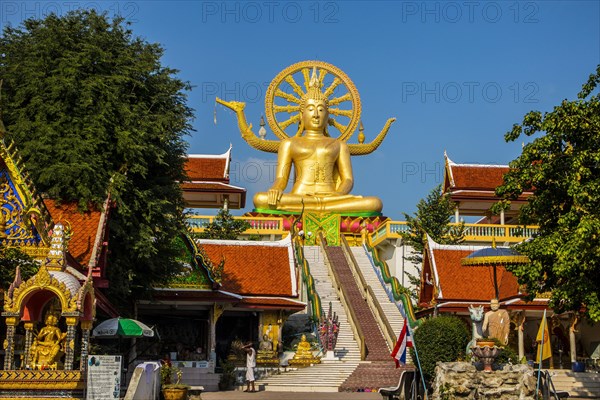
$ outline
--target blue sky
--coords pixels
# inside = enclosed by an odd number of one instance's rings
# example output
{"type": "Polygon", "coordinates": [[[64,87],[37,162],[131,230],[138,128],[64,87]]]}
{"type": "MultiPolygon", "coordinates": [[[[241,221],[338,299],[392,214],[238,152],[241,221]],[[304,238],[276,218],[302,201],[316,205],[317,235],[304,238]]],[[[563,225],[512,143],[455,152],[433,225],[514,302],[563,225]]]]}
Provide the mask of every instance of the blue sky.
{"type": "Polygon", "coordinates": [[[371,155],[352,158],[355,177],[354,194],[380,196],[384,203],[384,215],[401,220],[402,212],[413,213],[416,202],[443,180],[443,150],[456,162],[507,164],[519,154],[522,142],[505,144],[503,135],[531,109],[547,111],[564,99],[573,99],[588,76],[600,62],[600,7],[598,1],[426,1],[226,1],[47,1],[29,2],[4,0],[0,5],[0,22],[16,24],[28,17],[41,16],[52,11],[62,14],[75,7],[96,8],[111,15],[120,14],[131,20],[134,33],[165,48],[164,64],[180,70],[179,77],[194,84],[194,89],[189,95],[189,105],[195,109],[194,133],[188,139],[190,153],[220,154],[233,144],[232,184],[248,188],[247,211],[251,210],[253,192],[268,190],[275,155],[253,150],[241,139],[234,114],[217,106],[217,126],[213,121],[215,96],[247,102],[246,117],[257,127],[264,110],[264,95],[269,82],[284,68],[299,61],[317,59],[338,66],[352,79],[361,96],[363,121],[369,142],[391,116],[397,118],[383,144],[371,155]]]}

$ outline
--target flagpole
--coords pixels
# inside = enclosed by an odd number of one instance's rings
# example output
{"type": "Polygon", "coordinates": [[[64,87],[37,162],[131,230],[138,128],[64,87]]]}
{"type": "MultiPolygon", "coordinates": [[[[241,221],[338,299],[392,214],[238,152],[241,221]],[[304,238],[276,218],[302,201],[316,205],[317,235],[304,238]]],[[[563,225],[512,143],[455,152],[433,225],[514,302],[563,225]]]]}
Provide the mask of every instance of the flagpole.
{"type": "Polygon", "coordinates": [[[538,373],[536,389],[536,400],[538,399],[539,390],[541,374],[541,369],[542,367],[544,346],[545,332],[546,313],[546,309],[544,309],[544,311],[541,328],[540,328],[542,332],[542,338],[541,343],[539,349],[539,356],[538,373]]]}
{"type": "Polygon", "coordinates": [[[427,400],[427,389],[426,384],[424,379],[424,375],[422,369],[415,340],[414,339],[413,331],[410,326],[410,322],[409,324],[403,305],[402,308],[402,313],[404,318],[407,319],[407,328],[408,332],[412,339],[413,348],[415,352],[415,354],[417,361],[417,365],[420,373],[421,379],[422,384],[424,388],[424,400],[427,400]]]}

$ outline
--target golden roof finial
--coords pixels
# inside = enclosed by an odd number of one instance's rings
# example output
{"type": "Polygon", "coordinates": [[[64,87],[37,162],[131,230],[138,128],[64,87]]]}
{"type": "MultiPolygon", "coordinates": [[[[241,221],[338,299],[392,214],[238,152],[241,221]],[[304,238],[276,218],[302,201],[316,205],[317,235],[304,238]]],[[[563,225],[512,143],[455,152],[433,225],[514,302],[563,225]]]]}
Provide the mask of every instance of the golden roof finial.
{"type": "Polygon", "coordinates": [[[59,222],[54,226],[51,239],[51,244],[45,265],[50,269],[55,270],[62,270],[65,266],[65,259],[67,247],[66,245],[68,237],[69,231],[64,228],[63,224],[59,222]]]}
{"type": "Polygon", "coordinates": [[[362,120],[360,122],[359,129],[358,140],[359,144],[363,144],[365,140],[364,127],[362,120]]]}

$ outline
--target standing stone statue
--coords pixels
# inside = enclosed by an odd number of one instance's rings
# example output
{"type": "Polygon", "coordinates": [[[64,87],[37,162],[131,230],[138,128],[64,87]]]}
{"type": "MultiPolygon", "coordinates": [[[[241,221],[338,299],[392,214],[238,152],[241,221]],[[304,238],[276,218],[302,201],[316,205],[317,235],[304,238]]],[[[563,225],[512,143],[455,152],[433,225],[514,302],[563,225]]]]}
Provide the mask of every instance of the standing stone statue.
{"type": "Polygon", "coordinates": [[[510,325],[510,319],[507,311],[499,308],[499,303],[498,299],[491,299],[490,306],[491,310],[485,314],[483,324],[483,331],[486,336],[490,338],[496,338],[505,346],[508,342],[508,336],[510,325]]]}

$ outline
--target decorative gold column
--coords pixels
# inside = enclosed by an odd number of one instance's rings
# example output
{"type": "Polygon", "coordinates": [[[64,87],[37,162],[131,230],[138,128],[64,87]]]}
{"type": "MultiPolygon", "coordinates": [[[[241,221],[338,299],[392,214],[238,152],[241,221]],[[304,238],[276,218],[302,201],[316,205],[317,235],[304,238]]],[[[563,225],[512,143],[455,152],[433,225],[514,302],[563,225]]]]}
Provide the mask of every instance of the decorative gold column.
{"type": "Polygon", "coordinates": [[[78,317],[66,317],[67,328],[66,345],[66,353],[64,367],[65,370],[73,370],[74,352],[75,347],[76,331],[78,321],[78,317]]]}
{"type": "Polygon", "coordinates": [[[569,321],[569,331],[570,353],[571,364],[572,363],[577,361],[576,344],[576,338],[575,334],[577,331],[576,326],[579,322],[579,313],[573,313],[569,321]]]}
{"type": "Polygon", "coordinates": [[[80,370],[82,371],[82,375],[87,369],[87,359],[89,352],[89,345],[90,331],[92,327],[92,320],[81,321],[82,336],[81,341],[81,345],[80,370]]]}
{"type": "Polygon", "coordinates": [[[33,330],[34,324],[31,322],[25,322],[24,324],[24,328],[26,332],[25,339],[25,344],[23,364],[22,368],[25,367],[29,366],[30,360],[30,351],[33,340],[33,330]]]}
{"type": "Polygon", "coordinates": [[[216,324],[218,320],[224,312],[224,306],[214,303],[210,311],[210,335],[209,339],[210,359],[216,361],[216,324]]]}
{"type": "Polygon", "coordinates": [[[14,363],[14,338],[16,327],[19,322],[19,318],[12,316],[6,318],[6,322],[7,328],[6,338],[4,342],[5,357],[4,364],[4,370],[12,370],[14,363]]]}
{"type": "Polygon", "coordinates": [[[518,358],[517,363],[521,362],[525,356],[524,335],[524,325],[526,318],[525,311],[518,311],[513,314],[513,321],[515,325],[515,330],[517,331],[518,347],[518,358]]]}

